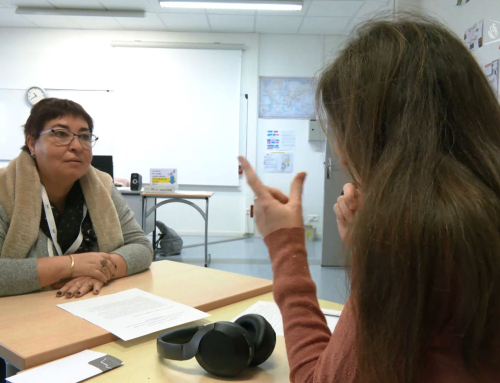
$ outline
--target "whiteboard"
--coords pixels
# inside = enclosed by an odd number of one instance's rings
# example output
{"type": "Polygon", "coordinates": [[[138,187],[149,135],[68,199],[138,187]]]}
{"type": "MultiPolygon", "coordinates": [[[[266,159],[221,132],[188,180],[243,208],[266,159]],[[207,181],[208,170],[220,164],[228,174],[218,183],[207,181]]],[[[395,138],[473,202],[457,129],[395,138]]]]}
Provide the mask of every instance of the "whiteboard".
{"type": "MultiPolygon", "coordinates": [[[[19,155],[21,146],[24,145],[24,139],[23,127],[30,113],[30,107],[25,98],[26,90],[0,90],[0,160],[11,160],[19,155]]],[[[82,105],[92,118],[94,122],[94,132],[99,138],[98,143],[93,150],[93,154],[113,154],[114,149],[114,145],[111,128],[113,125],[110,120],[111,115],[108,110],[114,110],[112,92],[100,91],[79,91],[57,90],[47,90],[47,96],[72,100],[82,105]]]]}
{"type": "Polygon", "coordinates": [[[24,136],[23,127],[30,113],[30,107],[26,99],[26,90],[8,90],[0,89],[0,160],[11,160],[18,156],[25,141],[24,136]]]}
{"type": "Polygon", "coordinates": [[[149,48],[114,48],[115,59],[117,115],[123,119],[118,127],[115,148],[115,173],[119,174],[135,172],[142,174],[144,183],[150,181],[150,168],[177,168],[179,184],[190,185],[210,185],[239,186],[237,157],[239,147],[241,51],[196,50],[149,48]]]}
{"type": "MultiPolygon", "coordinates": [[[[150,168],[178,168],[179,185],[239,186],[237,154],[239,149],[241,51],[193,50],[146,48],[113,48],[114,84],[112,91],[52,90],[47,88],[47,96],[70,99],[81,104],[94,120],[94,133],[100,138],[93,149],[93,154],[113,156],[115,177],[130,178],[130,173],[141,173],[144,182],[150,182],[150,168]]],[[[22,126],[29,115],[30,108],[25,99],[25,90],[0,90],[0,160],[11,160],[17,156],[24,141],[22,126]]]]}

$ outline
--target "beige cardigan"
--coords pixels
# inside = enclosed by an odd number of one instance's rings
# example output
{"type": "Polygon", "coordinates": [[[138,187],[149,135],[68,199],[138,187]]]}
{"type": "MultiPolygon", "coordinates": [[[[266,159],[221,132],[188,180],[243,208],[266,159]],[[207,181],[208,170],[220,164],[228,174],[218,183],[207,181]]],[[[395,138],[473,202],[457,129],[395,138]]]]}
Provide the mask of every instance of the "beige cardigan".
{"type": "MultiPolygon", "coordinates": [[[[40,228],[41,212],[42,207],[40,181],[36,167],[29,154],[23,152],[6,167],[0,170],[0,296],[22,294],[40,289],[36,263],[36,258],[49,256],[47,238],[40,228]]],[[[114,188],[111,177],[91,167],[85,176],[79,179],[97,239],[97,245],[90,251],[96,251],[119,254],[127,263],[127,276],[147,269],[152,262],[153,252],[151,244],[136,221],[132,212],[120,193],[114,188]]]]}
{"type": "MultiPolygon", "coordinates": [[[[6,168],[0,169],[0,204],[3,208],[6,215],[9,229],[0,254],[0,258],[25,258],[38,237],[42,207],[40,178],[34,161],[28,153],[23,151],[17,158],[10,162],[6,168]]],[[[124,241],[118,216],[111,199],[111,192],[114,187],[113,182],[110,176],[90,166],[88,172],[81,178],[80,182],[87,206],[98,241],[99,247],[102,252],[109,252],[123,245],[124,241]]]]}

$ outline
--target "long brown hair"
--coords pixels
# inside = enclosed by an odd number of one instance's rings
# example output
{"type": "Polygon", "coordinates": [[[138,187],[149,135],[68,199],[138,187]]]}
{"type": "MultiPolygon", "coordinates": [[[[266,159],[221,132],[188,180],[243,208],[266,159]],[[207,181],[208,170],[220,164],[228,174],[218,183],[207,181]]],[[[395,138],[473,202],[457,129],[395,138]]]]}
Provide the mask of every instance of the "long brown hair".
{"type": "Polygon", "coordinates": [[[405,15],[389,21],[372,21],[361,27],[332,64],[323,72],[318,84],[317,102],[329,140],[347,160],[347,170],[361,179],[364,203],[352,227],[352,261],[351,294],[357,317],[357,353],[362,382],[417,382],[424,377],[426,351],[438,334],[456,345],[457,351],[471,375],[479,376],[484,365],[497,363],[500,332],[500,107],[495,94],[474,57],[453,33],[432,19],[405,15]]]}

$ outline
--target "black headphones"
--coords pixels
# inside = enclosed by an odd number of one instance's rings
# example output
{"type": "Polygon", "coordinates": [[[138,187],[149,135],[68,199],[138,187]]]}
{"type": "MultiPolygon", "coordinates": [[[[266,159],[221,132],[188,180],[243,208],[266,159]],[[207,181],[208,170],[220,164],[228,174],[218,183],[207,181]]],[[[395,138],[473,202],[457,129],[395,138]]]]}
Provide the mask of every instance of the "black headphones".
{"type": "Polygon", "coordinates": [[[267,360],[274,350],[276,342],[276,333],[268,321],[262,316],[255,314],[248,314],[239,318],[234,322],[218,322],[202,326],[192,326],[169,331],[159,335],[157,339],[157,350],[159,355],[167,359],[180,360],[188,360],[195,356],[201,367],[211,374],[224,377],[233,377],[239,374],[247,367],[257,366],[267,360]]]}

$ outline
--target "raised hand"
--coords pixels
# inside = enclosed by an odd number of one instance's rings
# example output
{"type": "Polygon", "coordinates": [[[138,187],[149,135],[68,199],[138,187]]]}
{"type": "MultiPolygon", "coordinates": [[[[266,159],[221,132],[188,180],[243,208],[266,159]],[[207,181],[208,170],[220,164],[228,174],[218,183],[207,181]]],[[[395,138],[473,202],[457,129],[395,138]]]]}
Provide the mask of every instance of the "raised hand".
{"type": "Polygon", "coordinates": [[[260,233],[264,236],[274,231],[282,228],[303,227],[302,206],[301,200],[302,196],[303,186],[306,175],[305,173],[299,173],[292,182],[290,190],[290,196],[288,197],[277,189],[267,187],[260,181],[251,165],[245,158],[240,156],[238,158],[245,174],[249,185],[256,195],[255,204],[256,225],[260,233]]]}

